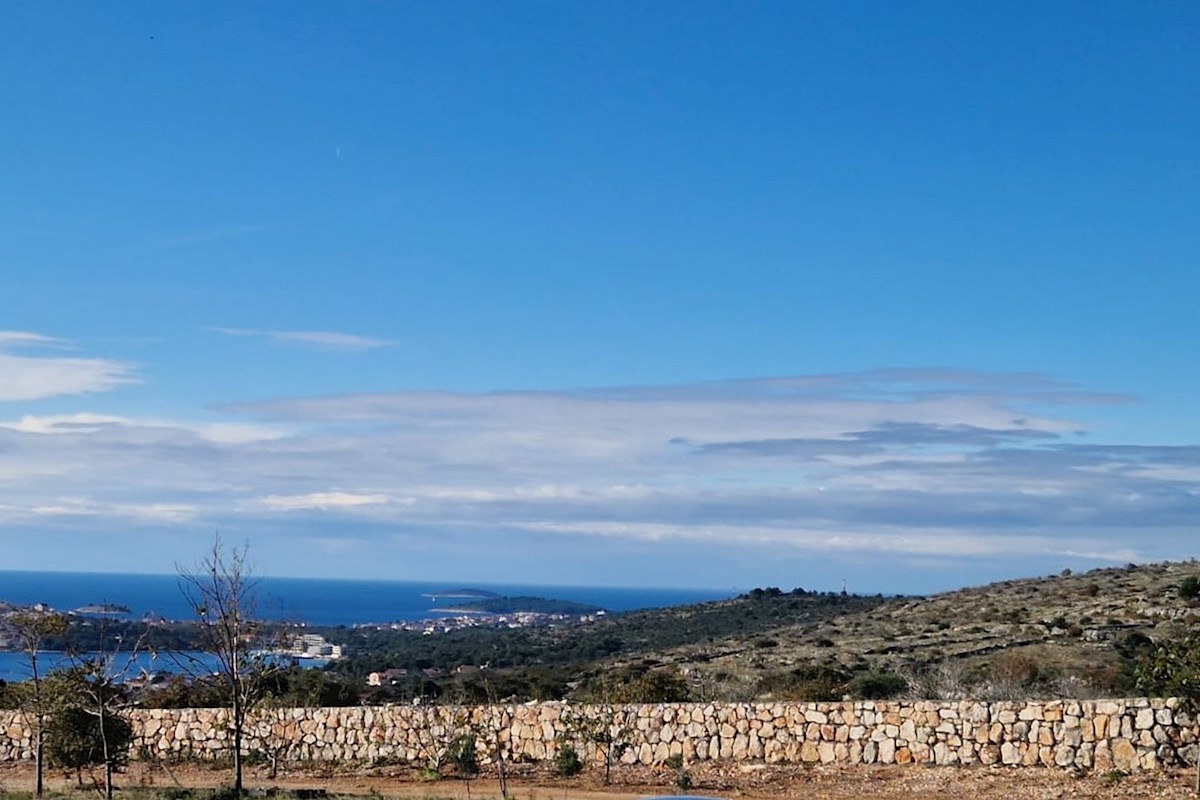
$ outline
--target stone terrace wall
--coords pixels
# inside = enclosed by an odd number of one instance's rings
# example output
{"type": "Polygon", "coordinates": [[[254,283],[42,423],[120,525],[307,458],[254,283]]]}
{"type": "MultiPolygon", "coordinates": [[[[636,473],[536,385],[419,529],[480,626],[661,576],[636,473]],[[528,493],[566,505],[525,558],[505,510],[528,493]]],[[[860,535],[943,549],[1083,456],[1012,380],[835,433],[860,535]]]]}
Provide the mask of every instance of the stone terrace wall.
{"type": "MultiPolygon", "coordinates": [[[[598,760],[602,755],[578,736],[579,729],[604,725],[629,746],[620,759],[625,763],[657,764],[678,755],[688,762],[718,759],[770,763],[814,763],[1051,766],[1101,770],[1152,770],[1194,760],[1198,746],[1193,724],[1171,699],[1121,699],[1117,700],[1016,702],[897,702],[678,704],[604,707],[547,703],[534,705],[477,707],[367,707],[274,709],[261,712],[251,726],[245,748],[290,760],[389,760],[426,763],[458,735],[474,730],[489,753],[498,743],[509,760],[540,761],[554,758],[561,742],[572,741],[586,759],[598,760]]],[[[166,758],[212,758],[226,752],[230,738],[224,709],[139,710],[132,712],[136,749],[166,758]]],[[[32,758],[32,737],[28,720],[17,712],[0,712],[0,761],[32,758]]]]}

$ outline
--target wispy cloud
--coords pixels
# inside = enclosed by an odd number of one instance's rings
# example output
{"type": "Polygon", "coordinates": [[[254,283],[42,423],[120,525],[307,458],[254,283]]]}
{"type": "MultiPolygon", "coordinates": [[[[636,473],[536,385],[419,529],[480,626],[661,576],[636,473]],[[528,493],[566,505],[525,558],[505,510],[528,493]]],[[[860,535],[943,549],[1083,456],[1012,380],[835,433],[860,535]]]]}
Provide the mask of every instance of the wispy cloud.
{"type": "Polygon", "coordinates": [[[97,433],[105,429],[122,428],[130,430],[140,429],[144,431],[156,430],[177,433],[185,432],[213,442],[228,444],[243,444],[278,439],[286,435],[285,429],[280,426],[272,426],[225,422],[213,423],[188,423],[151,419],[138,419],[122,416],[82,412],[73,414],[53,415],[26,415],[15,421],[0,421],[0,428],[26,433],[62,435],[97,433]]]}
{"type": "Polygon", "coordinates": [[[68,341],[32,332],[20,331],[0,331],[0,402],[29,401],[64,395],[74,395],[106,391],[137,380],[132,365],[109,359],[17,354],[12,351],[41,348],[59,349],[69,346],[68,341]]]}
{"type": "Polygon", "coordinates": [[[283,496],[273,495],[263,498],[260,502],[262,507],[274,510],[288,511],[311,510],[321,510],[341,508],[348,508],[384,504],[389,499],[383,494],[371,494],[367,495],[344,492],[332,491],[330,492],[317,492],[301,495],[283,496]]]}
{"type": "Polygon", "coordinates": [[[68,344],[65,340],[36,333],[24,331],[0,331],[0,348],[6,347],[10,348],[22,346],[43,346],[60,347],[68,344]]]}
{"type": "Polygon", "coordinates": [[[251,235],[272,229],[272,225],[256,224],[254,225],[238,225],[191,232],[180,235],[176,237],[153,242],[145,248],[149,250],[160,250],[214,242],[251,235]]]}
{"type": "Polygon", "coordinates": [[[362,351],[393,346],[398,343],[389,340],[339,332],[323,331],[289,331],[263,330],[223,327],[213,327],[208,330],[232,336],[253,337],[265,338],[278,343],[318,350],[333,351],[362,351]]]}

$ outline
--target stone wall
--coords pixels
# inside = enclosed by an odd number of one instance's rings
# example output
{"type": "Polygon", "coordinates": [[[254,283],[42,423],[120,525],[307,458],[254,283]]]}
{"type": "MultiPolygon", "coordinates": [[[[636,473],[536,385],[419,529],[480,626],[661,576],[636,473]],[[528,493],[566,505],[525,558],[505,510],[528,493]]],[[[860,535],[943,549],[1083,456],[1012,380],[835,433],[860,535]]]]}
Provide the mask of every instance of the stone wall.
{"type": "MultiPolygon", "coordinates": [[[[769,763],[938,764],[1076,767],[1089,770],[1152,770],[1194,760],[1198,746],[1193,725],[1172,699],[1120,699],[1088,701],[989,702],[893,702],[690,704],[623,706],[584,706],[560,703],[480,707],[370,707],[269,709],[257,714],[249,729],[245,748],[287,760],[387,760],[428,764],[436,761],[455,737],[473,731],[488,754],[498,745],[509,760],[536,761],[552,760],[563,742],[572,742],[585,758],[596,762],[604,757],[586,734],[604,730],[628,745],[619,758],[624,763],[656,764],[678,755],[687,763],[713,759],[769,763]]],[[[225,753],[230,740],[225,709],[137,710],[132,712],[136,749],[158,757],[209,758],[225,753]]],[[[0,712],[0,760],[29,759],[32,754],[31,725],[19,712],[0,712]]]]}

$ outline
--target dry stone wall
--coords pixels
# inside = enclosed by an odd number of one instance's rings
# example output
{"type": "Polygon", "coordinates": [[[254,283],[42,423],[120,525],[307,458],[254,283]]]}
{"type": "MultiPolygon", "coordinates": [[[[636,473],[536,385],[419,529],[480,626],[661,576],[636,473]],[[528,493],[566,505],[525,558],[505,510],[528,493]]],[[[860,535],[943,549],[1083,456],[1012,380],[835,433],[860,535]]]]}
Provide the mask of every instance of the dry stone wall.
{"type": "MultiPolygon", "coordinates": [[[[1083,701],[1001,702],[893,702],[690,704],[590,706],[556,703],[511,706],[295,708],[262,710],[251,723],[245,749],[285,760],[395,761],[431,765],[438,762],[456,737],[473,732],[489,756],[498,746],[508,760],[539,761],[553,759],[562,745],[570,743],[588,760],[604,758],[595,743],[605,733],[626,744],[619,757],[623,764],[657,764],[677,755],[687,763],[716,759],[746,762],[1043,766],[1092,770],[1153,770],[1195,760],[1198,748],[1195,726],[1173,699],[1140,699],[1083,701]]],[[[231,740],[227,711],[220,709],[139,709],[132,712],[136,752],[164,758],[212,758],[226,753],[231,740]]],[[[18,712],[2,712],[0,718],[0,760],[30,759],[33,742],[31,721],[18,712]]]]}

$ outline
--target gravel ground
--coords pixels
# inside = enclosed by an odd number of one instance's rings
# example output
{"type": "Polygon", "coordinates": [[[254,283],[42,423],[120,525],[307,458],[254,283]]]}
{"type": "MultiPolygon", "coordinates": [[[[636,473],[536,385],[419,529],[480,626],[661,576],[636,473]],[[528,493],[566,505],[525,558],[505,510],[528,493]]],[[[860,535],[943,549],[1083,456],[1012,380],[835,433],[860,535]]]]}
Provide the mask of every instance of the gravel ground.
{"type": "MultiPolygon", "coordinates": [[[[788,767],[701,765],[690,770],[693,794],[750,800],[939,800],[943,798],[969,798],[973,800],[1047,800],[1064,798],[1194,798],[1191,771],[1130,775],[1073,775],[1064,771],[1045,769],[884,766],[842,766],[788,767]]],[[[404,798],[468,798],[466,785],[456,780],[429,781],[406,769],[294,771],[271,778],[257,769],[246,773],[247,787],[322,788],[332,794],[379,795],[404,798]]],[[[562,779],[523,768],[510,780],[510,795],[522,800],[624,800],[676,792],[674,771],[625,768],[614,773],[614,785],[602,786],[596,770],[573,779],[562,779]]],[[[192,765],[152,769],[136,764],[118,778],[119,787],[210,787],[229,783],[228,771],[192,765]]],[[[7,790],[28,790],[32,785],[32,766],[25,764],[0,765],[0,796],[7,790]]],[[[469,797],[480,800],[500,797],[494,775],[471,782],[469,797]]],[[[47,777],[54,788],[69,786],[75,781],[52,771],[47,777]]]]}

